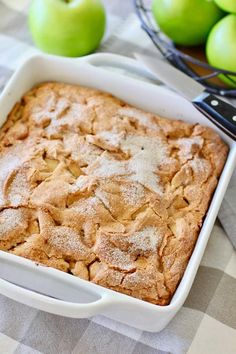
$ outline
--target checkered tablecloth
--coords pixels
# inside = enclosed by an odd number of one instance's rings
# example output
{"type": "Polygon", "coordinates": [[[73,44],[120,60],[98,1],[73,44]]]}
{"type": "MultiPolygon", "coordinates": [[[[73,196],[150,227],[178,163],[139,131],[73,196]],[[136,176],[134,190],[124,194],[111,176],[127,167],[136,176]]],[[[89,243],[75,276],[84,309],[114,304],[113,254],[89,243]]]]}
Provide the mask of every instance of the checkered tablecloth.
{"type": "MultiPolygon", "coordinates": [[[[25,306],[0,295],[0,354],[34,354],[38,353],[53,354],[143,354],[166,353],[179,354],[183,353],[196,354],[236,354],[236,254],[220,223],[216,222],[211,237],[191,291],[183,307],[168,327],[158,334],[145,332],[131,328],[100,316],[89,319],[69,319],[49,314],[25,306]]],[[[27,8],[28,0],[0,0],[0,87],[3,87],[21,60],[37,50],[33,46],[27,27],[27,8]]],[[[138,21],[132,11],[132,5],[130,0],[105,0],[109,13],[109,34],[99,50],[115,52],[126,55],[144,48],[147,50],[151,49],[150,43],[139,27],[138,21]]],[[[232,181],[221,211],[221,221],[228,233],[236,233],[235,219],[236,213],[236,177],[232,181]]]]}

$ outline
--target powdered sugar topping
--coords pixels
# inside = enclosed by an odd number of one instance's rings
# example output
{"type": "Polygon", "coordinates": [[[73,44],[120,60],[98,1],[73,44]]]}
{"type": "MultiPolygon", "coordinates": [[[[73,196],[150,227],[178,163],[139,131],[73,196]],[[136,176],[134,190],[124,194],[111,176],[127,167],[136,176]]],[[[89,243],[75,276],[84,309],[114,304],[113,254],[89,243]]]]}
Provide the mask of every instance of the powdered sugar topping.
{"type": "Polygon", "coordinates": [[[0,231],[1,239],[8,237],[10,232],[14,231],[14,229],[19,228],[22,226],[20,225],[26,224],[26,220],[24,220],[24,216],[22,210],[18,209],[5,209],[1,212],[0,217],[0,231]]]}
{"type": "Polygon", "coordinates": [[[98,187],[95,192],[95,195],[100,199],[107,209],[111,208],[110,207],[109,197],[108,193],[107,193],[100,188],[98,187]]]}
{"type": "MultiPolygon", "coordinates": [[[[110,157],[106,152],[99,157],[97,161],[97,165],[91,173],[97,177],[108,178],[108,177],[126,175],[129,173],[128,168],[127,162],[114,159],[111,155],[110,157]]],[[[87,169],[85,169],[86,173],[87,169]]]]}
{"type": "Polygon", "coordinates": [[[8,198],[12,205],[13,206],[18,206],[23,203],[26,202],[27,194],[29,193],[29,189],[26,176],[23,172],[24,171],[19,171],[16,175],[9,189],[8,198]]]}
{"type": "Polygon", "coordinates": [[[105,152],[97,159],[92,167],[84,170],[85,173],[89,172],[96,177],[106,178],[116,176],[127,176],[128,179],[139,183],[156,193],[161,194],[162,192],[158,177],[156,173],[160,164],[164,162],[168,159],[167,148],[163,141],[158,137],[150,137],[135,135],[128,135],[127,137],[122,139],[120,143],[121,150],[131,155],[129,160],[117,160],[112,155],[105,152]]]}
{"type": "Polygon", "coordinates": [[[151,129],[155,130],[159,130],[159,129],[158,125],[153,122],[150,115],[137,109],[129,107],[124,107],[119,110],[119,114],[123,116],[126,116],[132,120],[132,119],[138,122],[142,125],[151,129]]]}
{"type": "Polygon", "coordinates": [[[136,251],[136,250],[146,252],[152,252],[156,250],[162,238],[156,227],[154,227],[150,226],[143,229],[134,233],[130,236],[128,238],[128,242],[132,244],[132,249],[136,251]]]}
{"type": "Polygon", "coordinates": [[[120,186],[120,190],[122,195],[122,197],[125,203],[129,205],[135,205],[141,202],[145,195],[145,192],[143,186],[137,183],[133,183],[129,184],[123,184],[120,186]]]}
{"type": "Polygon", "coordinates": [[[113,248],[115,249],[110,250],[109,257],[110,257],[110,261],[113,267],[115,267],[126,270],[130,270],[133,268],[133,264],[132,262],[129,254],[127,254],[119,249],[117,248],[113,248]]]}
{"type": "Polygon", "coordinates": [[[6,154],[5,155],[0,157],[0,202],[3,203],[4,203],[4,199],[3,190],[6,180],[10,174],[18,168],[21,164],[21,159],[15,154],[10,154],[6,154]]]}
{"type": "Polygon", "coordinates": [[[76,212],[80,213],[83,215],[89,216],[93,216],[96,212],[96,209],[98,205],[100,202],[98,198],[96,197],[92,197],[85,199],[81,199],[79,202],[72,204],[71,208],[75,210],[76,210],[76,212]]]}
{"type": "Polygon", "coordinates": [[[158,194],[162,193],[162,189],[159,183],[159,179],[155,172],[156,172],[160,164],[163,163],[168,156],[167,153],[167,149],[161,139],[157,137],[148,137],[142,136],[130,135],[122,142],[121,147],[124,152],[130,152],[132,156],[128,164],[129,169],[132,173],[131,180],[138,182],[144,186],[158,194]]]}
{"type": "Polygon", "coordinates": [[[119,145],[123,134],[121,133],[116,133],[108,131],[104,131],[98,134],[98,136],[103,140],[104,140],[111,145],[115,147],[118,147],[119,145]]]}
{"type": "Polygon", "coordinates": [[[73,192],[77,192],[77,191],[86,189],[87,186],[88,188],[89,182],[89,177],[84,175],[80,175],[76,180],[74,184],[70,186],[70,190],[73,194],[73,192]]]}
{"type": "Polygon", "coordinates": [[[68,227],[58,226],[60,227],[56,227],[49,229],[49,233],[50,235],[49,240],[50,244],[66,254],[70,255],[71,254],[76,254],[76,253],[82,256],[86,256],[88,252],[88,250],[85,245],[81,242],[80,237],[80,235],[72,229],[68,227]]]}
{"type": "Polygon", "coordinates": [[[181,138],[177,140],[177,146],[181,147],[180,148],[179,155],[185,161],[192,158],[194,152],[193,150],[194,146],[196,148],[202,148],[204,141],[202,137],[196,136],[195,137],[187,138],[181,138]]]}

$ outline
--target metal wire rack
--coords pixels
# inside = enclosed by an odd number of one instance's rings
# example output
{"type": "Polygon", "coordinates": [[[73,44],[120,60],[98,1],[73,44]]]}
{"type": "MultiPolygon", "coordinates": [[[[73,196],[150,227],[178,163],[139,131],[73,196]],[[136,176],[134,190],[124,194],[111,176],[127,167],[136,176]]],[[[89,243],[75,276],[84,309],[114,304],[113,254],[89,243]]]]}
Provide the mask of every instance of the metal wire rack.
{"type": "Polygon", "coordinates": [[[133,0],[136,12],[141,24],[142,29],[146,32],[154,44],[155,46],[170,63],[204,85],[207,91],[216,94],[227,97],[236,98],[236,89],[232,88],[227,88],[222,82],[222,85],[217,83],[212,82],[212,80],[222,74],[226,77],[233,83],[236,85],[236,72],[234,72],[214,67],[176,48],[172,41],[169,40],[157,27],[153,18],[150,4],[150,0],[133,0]],[[203,67],[206,74],[202,75],[198,73],[198,69],[202,69],[203,67]]]}

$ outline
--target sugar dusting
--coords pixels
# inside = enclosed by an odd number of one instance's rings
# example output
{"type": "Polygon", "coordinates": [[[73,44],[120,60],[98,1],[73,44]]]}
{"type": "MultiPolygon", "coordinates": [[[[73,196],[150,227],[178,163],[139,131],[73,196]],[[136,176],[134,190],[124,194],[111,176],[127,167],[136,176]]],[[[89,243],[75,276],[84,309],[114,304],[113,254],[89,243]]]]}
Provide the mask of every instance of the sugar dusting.
{"type": "Polygon", "coordinates": [[[209,177],[212,170],[211,163],[210,165],[209,161],[203,158],[197,157],[196,157],[188,163],[190,164],[190,165],[194,173],[194,177],[195,183],[202,183],[207,180],[208,176],[209,177]]]}
{"type": "Polygon", "coordinates": [[[195,136],[193,137],[183,138],[179,138],[177,141],[178,145],[182,146],[189,149],[192,148],[193,145],[197,145],[201,147],[203,147],[202,146],[204,142],[203,138],[199,136],[195,136]]]}
{"type": "Polygon", "coordinates": [[[196,174],[202,173],[202,174],[206,172],[209,168],[209,163],[206,159],[195,157],[194,159],[189,162],[189,163],[196,174]]]}
{"type": "Polygon", "coordinates": [[[0,214],[0,239],[3,239],[8,237],[10,233],[16,229],[20,228],[25,222],[26,225],[26,221],[24,221],[24,216],[22,210],[18,209],[4,209],[0,214]]]}
{"type": "Polygon", "coordinates": [[[23,172],[24,171],[19,171],[21,172],[17,173],[9,189],[9,191],[8,198],[12,205],[13,206],[17,206],[25,202],[26,200],[27,195],[29,191],[29,189],[26,177],[23,172]]]}
{"type": "Polygon", "coordinates": [[[103,203],[107,209],[110,209],[109,194],[105,192],[105,191],[98,187],[95,192],[95,194],[103,203]]]}
{"type": "Polygon", "coordinates": [[[104,140],[111,145],[115,147],[118,147],[119,145],[123,134],[121,133],[116,133],[108,131],[104,131],[98,134],[98,136],[103,140],[104,140]]]}
{"type": "Polygon", "coordinates": [[[181,138],[177,140],[177,144],[180,148],[179,154],[182,155],[185,160],[190,159],[191,159],[194,152],[194,150],[193,152],[194,147],[202,148],[204,141],[202,137],[196,136],[195,137],[187,138],[181,138]]]}
{"type": "Polygon", "coordinates": [[[89,177],[84,175],[80,175],[76,180],[75,183],[70,186],[70,191],[73,193],[78,192],[76,191],[82,190],[89,186],[89,177]]]}
{"type": "Polygon", "coordinates": [[[157,253],[157,249],[161,242],[163,237],[157,227],[149,226],[135,232],[129,236],[123,235],[116,236],[115,234],[111,236],[112,243],[113,241],[115,245],[118,245],[118,247],[110,246],[109,244],[105,244],[105,247],[103,247],[103,252],[109,263],[122,269],[128,269],[126,270],[134,269],[135,265],[131,258],[133,254],[157,253]],[[121,246],[124,250],[120,249],[121,246]]]}
{"type": "Polygon", "coordinates": [[[4,199],[3,190],[4,184],[6,180],[10,173],[11,173],[18,168],[21,164],[21,160],[17,155],[17,154],[10,153],[9,154],[5,154],[5,155],[0,157],[0,203],[4,204],[4,199]]]}
{"type": "Polygon", "coordinates": [[[110,236],[102,234],[98,239],[97,241],[97,245],[95,251],[96,253],[99,257],[101,261],[104,261],[111,266],[117,268],[125,270],[131,270],[135,268],[130,254],[116,247],[115,246],[111,241],[110,243],[110,236]]]}
{"type": "Polygon", "coordinates": [[[157,137],[148,137],[142,136],[130,135],[122,142],[121,147],[124,152],[131,152],[132,157],[129,161],[129,168],[132,173],[131,180],[138,182],[144,186],[158,194],[162,193],[162,189],[159,183],[159,178],[155,173],[157,170],[159,165],[165,161],[168,157],[166,148],[161,139],[157,137]]]}
{"type": "Polygon", "coordinates": [[[158,125],[153,122],[151,118],[147,113],[143,112],[140,110],[130,107],[124,107],[120,109],[119,110],[119,114],[123,116],[125,116],[138,122],[142,125],[151,129],[158,130],[159,130],[158,125]]]}
{"type": "Polygon", "coordinates": [[[128,166],[126,161],[120,161],[115,159],[107,154],[102,154],[98,159],[98,166],[91,172],[97,177],[107,178],[109,177],[127,175],[130,173],[128,169],[128,166]]]}
{"type": "Polygon", "coordinates": [[[139,250],[145,252],[154,252],[157,248],[162,238],[156,227],[149,226],[141,230],[134,233],[130,236],[128,238],[128,242],[132,244],[132,249],[136,251],[137,250],[139,250]]]}
{"type": "Polygon", "coordinates": [[[79,234],[69,227],[59,226],[60,227],[55,227],[50,229],[49,232],[50,233],[49,242],[50,244],[58,249],[62,252],[69,255],[78,253],[82,256],[87,256],[88,252],[88,250],[85,245],[81,242],[79,234]]]}
{"type": "Polygon", "coordinates": [[[96,197],[90,197],[86,199],[81,199],[80,201],[73,204],[72,204],[71,208],[75,210],[77,212],[83,215],[90,216],[94,216],[92,215],[96,214],[96,210],[98,206],[100,203],[99,199],[95,196],[96,197]]]}
{"type": "Polygon", "coordinates": [[[131,260],[130,255],[122,251],[118,248],[115,248],[111,250],[109,255],[111,264],[115,267],[125,270],[130,270],[133,268],[133,264],[131,260]]]}
{"type": "Polygon", "coordinates": [[[162,189],[159,182],[159,179],[155,172],[157,171],[159,165],[165,161],[168,158],[167,149],[162,140],[157,137],[149,137],[134,135],[128,135],[127,137],[121,140],[120,146],[122,151],[131,154],[130,160],[121,161],[116,159],[106,152],[99,157],[90,171],[93,176],[105,178],[116,176],[127,176],[128,179],[139,183],[158,194],[162,193],[162,189]]]}
{"type": "Polygon", "coordinates": [[[145,196],[145,192],[143,186],[137,183],[132,183],[130,184],[124,184],[120,186],[120,190],[122,195],[122,197],[125,203],[129,205],[135,205],[140,203],[141,201],[145,196]]]}

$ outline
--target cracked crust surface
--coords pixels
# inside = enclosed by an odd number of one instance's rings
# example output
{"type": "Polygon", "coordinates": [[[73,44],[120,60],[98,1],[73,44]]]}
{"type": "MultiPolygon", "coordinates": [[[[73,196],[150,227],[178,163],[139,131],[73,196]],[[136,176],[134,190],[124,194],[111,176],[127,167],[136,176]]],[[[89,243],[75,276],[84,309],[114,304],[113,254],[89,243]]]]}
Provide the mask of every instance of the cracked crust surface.
{"type": "Polygon", "coordinates": [[[92,89],[60,83],[45,83],[31,90],[14,107],[0,133],[0,249],[61,270],[108,288],[160,305],[168,305],[184,272],[198,236],[205,215],[227,156],[228,148],[216,133],[210,129],[197,124],[193,125],[180,121],[164,119],[133,107],[108,94],[92,89]]]}

